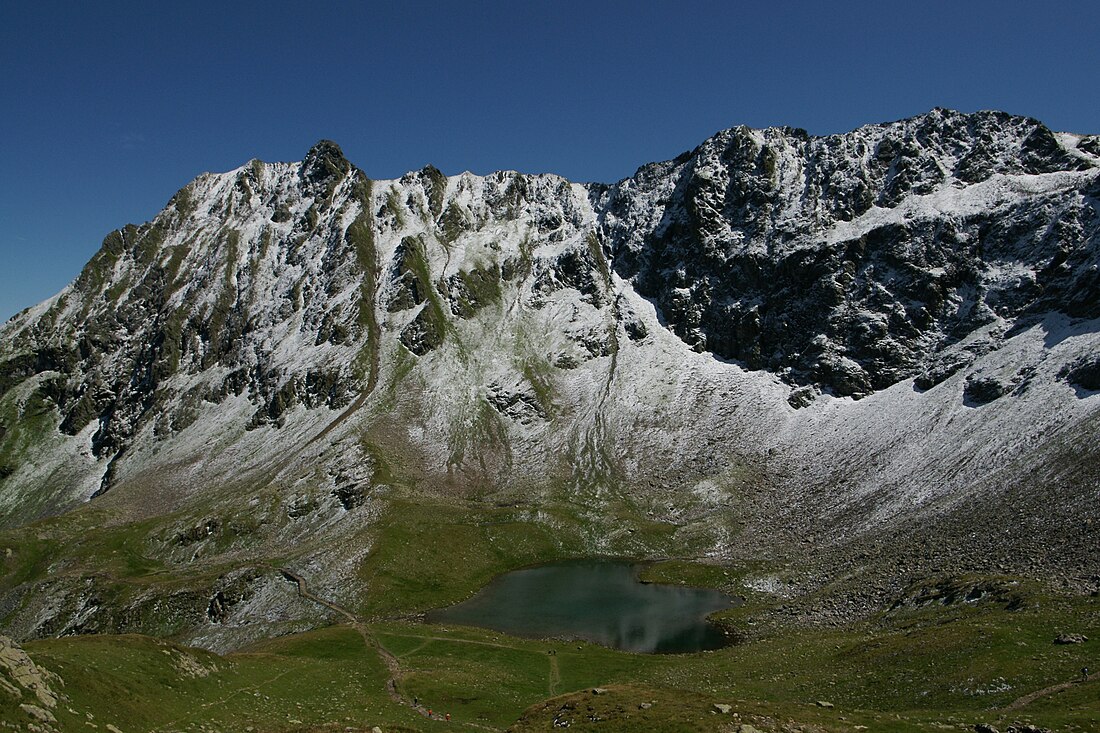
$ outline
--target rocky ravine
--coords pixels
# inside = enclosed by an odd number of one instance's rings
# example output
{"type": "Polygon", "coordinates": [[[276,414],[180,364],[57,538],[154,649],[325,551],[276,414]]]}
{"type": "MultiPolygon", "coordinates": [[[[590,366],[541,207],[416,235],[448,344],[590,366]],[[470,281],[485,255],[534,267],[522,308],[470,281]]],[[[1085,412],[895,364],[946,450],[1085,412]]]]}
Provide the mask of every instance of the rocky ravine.
{"type": "MultiPolygon", "coordinates": [[[[225,174],[205,174],[184,188],[152,222],[112,232],[76,281],[53,298],[16,316],[0,329],[0,506],[9,527],[91,502],[129,519],[162,515],[204,502],[231,508],[245,501],[270,546],[314,542],[322,582],[335,589],[351,575],[385,489],[384,463],[401,463],[424,491],[532,499],[562,492],[585,500],[595,516],[613,496],[628,496],[672,526],[706,523],[704,554],[729,561],[765,558],[803,590],[851,573],[886,594],[898,578],[960,568],[1056,576],[1086,586],[1097,563],[1100,310],[1100,138],[1051,132],[1035,119],[935,110],[919,117],[818,139],[794,129],[728,129],[672,161],[644,166],[632,177],[608,187],[512,172],[448,177],[429,167],[394,181],[372,181],[329,142],[318,143],[301,163],[251,163],[225,174]]],[[[182,524],[160,553],[179,566],[196,560],[225,527],[182,524]]],[[[23,635],[63,632],[82,611],[62,612],[25,604],[8,623],[23,635]]],[[[249,591],[255,610],[277,619],[301,617],[271,590],[249,591]]],[[[25,587],[2,603],[10,611],[29,590],[25,587]]]]}

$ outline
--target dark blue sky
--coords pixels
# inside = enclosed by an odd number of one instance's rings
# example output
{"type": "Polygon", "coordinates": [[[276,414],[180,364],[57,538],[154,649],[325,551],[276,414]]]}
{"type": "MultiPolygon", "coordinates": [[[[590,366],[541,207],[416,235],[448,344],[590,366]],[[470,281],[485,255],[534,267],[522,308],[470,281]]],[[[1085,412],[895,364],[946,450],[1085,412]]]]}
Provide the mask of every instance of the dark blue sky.
{"type": "Polygon", "coordinates": [[[559,173],[575,180],[617,181],[648,161],[671,158],[727,126],[793,125],[821,135],[920,113],[938,105],[964,110],[995,108],[1039,118],[1056,130],[1100,133],[1100,41],[1100,2],[937,2],[592,2],[284,2],[5,2],[0,5],[0,154],[0,320],[51,295],[73,278],[112,228],[151,219],[177,189],[202,172],[232,169],[250,159],[297,160],[319,138],[332,138],[372,178],[395,177],[430,162],[448,174],[506,169],[559,173]]]}

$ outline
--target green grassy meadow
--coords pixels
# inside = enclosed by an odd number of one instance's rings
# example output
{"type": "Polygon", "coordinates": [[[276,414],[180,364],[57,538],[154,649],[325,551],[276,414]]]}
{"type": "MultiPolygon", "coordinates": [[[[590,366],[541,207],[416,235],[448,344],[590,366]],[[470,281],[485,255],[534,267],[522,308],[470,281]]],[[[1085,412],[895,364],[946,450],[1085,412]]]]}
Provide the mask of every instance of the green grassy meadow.
{"type": "MultiPolygon", "coordinates": [[[[1034,582],[1012,581],[1013,603],[994,595],[977,601],[906,606],[831,629],[794,623],[753,625],[781,601],[759,593],[747,594],[745,605],[719,614],[743,641],[719,651],[682,655],[636,655],[577,641],[522,639],[483,629],[424,623],[420,613],[461,600],[502,571],[592,553],[592,536],[615,536],[600,547],[604,555],[638,558],[670,557],[677,548],[677,529],[655,524],[624,501],[602,527],[574,503],[545,500],[536,512],[521,503],[417,495],[397,490],[373,529],[372,548],[356,571],[364,593],[346,607],[359,621],[282,636],[222,656],[181,645],[171,622],[151,611],[150,634],[91,634],[29,641],[23,646],[36,664],[58,676],[57,730],[180,731],[382,731],[463,729],[533,731],[567,728],[584,731],[735,731],[744,724],[762,731],[962,731],[984,722],[1003,728],[1016,721],[1081,733],[1100,730],[1100,680],[1077,683],[1011,710],[1008,706],[1027,694],[1080,678],[1081,667],[1100,668],[1100,598],[1053,595],[1034,582]],[[1085,644],[1055,645],[1052,639],[1065,630],[1089,636],[1085,644]]],[[[122,601],[137,594],[197,585],[233,563],[216,555],[199,572],[155,557],[166,519],[114,524],[85,511],[4,533],[2,588],[11,589],[61,571],[102,578],[104,597],[122,601]]],[[[645,566],[642,580],[736,589],[749,569],[674,558],[645,566]]],[[[25,727],[28,718],[0,692],[0,722],[25,727]]],[[[271,558],[294,565],[292,551],[271,558]]]]}

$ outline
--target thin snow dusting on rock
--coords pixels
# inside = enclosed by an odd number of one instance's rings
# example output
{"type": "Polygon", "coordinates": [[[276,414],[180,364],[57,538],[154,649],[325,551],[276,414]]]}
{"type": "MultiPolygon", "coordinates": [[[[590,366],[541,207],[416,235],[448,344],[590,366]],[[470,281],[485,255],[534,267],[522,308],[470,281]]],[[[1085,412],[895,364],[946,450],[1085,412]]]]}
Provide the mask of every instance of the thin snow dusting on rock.
{"type": "MultiPolygon", "coordinates": [[[[399,459],[429,491],[531,499],[565,492],[596,513],[615,496],[630,497],[657,524],[709,528],[702,554],[732,561],[756,556],[791,564],[791,578],[753,581],[761,592],[780,592],[810,560],[846,566],[871,557],[892,573],[911,563],[1012,563],[1011,543],[1022,533],[1055,554],[1059,567],[1096,567],[1097,547],[1059,528],[1097,517],[1100,320],[1100,145],[1095,137],[1052,132],[1036,120],[992,112],[937,111],[822,138],[791,128],[725,130],[672,161],[650,164],[618,183],[578,185],[553,175],[443,173],[430,166],[395,180],[372,180],[324,140],[299,163],[250,162],[229,173],[205,174],[183,188],[151,222],[113,231],[77,279],[57,296],[0,326],[0,519],[10,526],[93,501],[141,515],[168,512],[200,497],[252,496],[252,512],[280,543],[341,536],[345,547],[377,518],[386,460],[399,459]]],[[[221,649],[224,628],[246,617],[280,629],[275,578],[260,574],[192,638],[221,649]]],[[[182,563],[202,558],[226,529],[181,526],[172,556],[182,563]]],[[[318,580],[335,595],[354,566],[334,551],[318,550],[318,580]]]]}

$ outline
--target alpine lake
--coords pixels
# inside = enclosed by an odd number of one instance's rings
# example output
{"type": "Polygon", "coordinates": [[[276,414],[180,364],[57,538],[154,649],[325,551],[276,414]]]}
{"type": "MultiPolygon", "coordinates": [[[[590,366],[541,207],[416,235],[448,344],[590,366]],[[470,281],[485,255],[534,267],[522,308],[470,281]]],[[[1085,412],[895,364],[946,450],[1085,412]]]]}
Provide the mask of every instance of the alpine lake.
{"type": "Polygon", "coordinates": [[[469,599],[453,606],[427,613],[427,622],[484,627],[520,637],[582,639],[612,648],[639,653],[679,654],[718,649],[731,643],[720,627],[707,621],[707,615],[739,605],[740,599],[710,589],[643,583],[638,578],[639,565],[628,561],[590,559],[554,563],[501,574],[469,599]]]}

